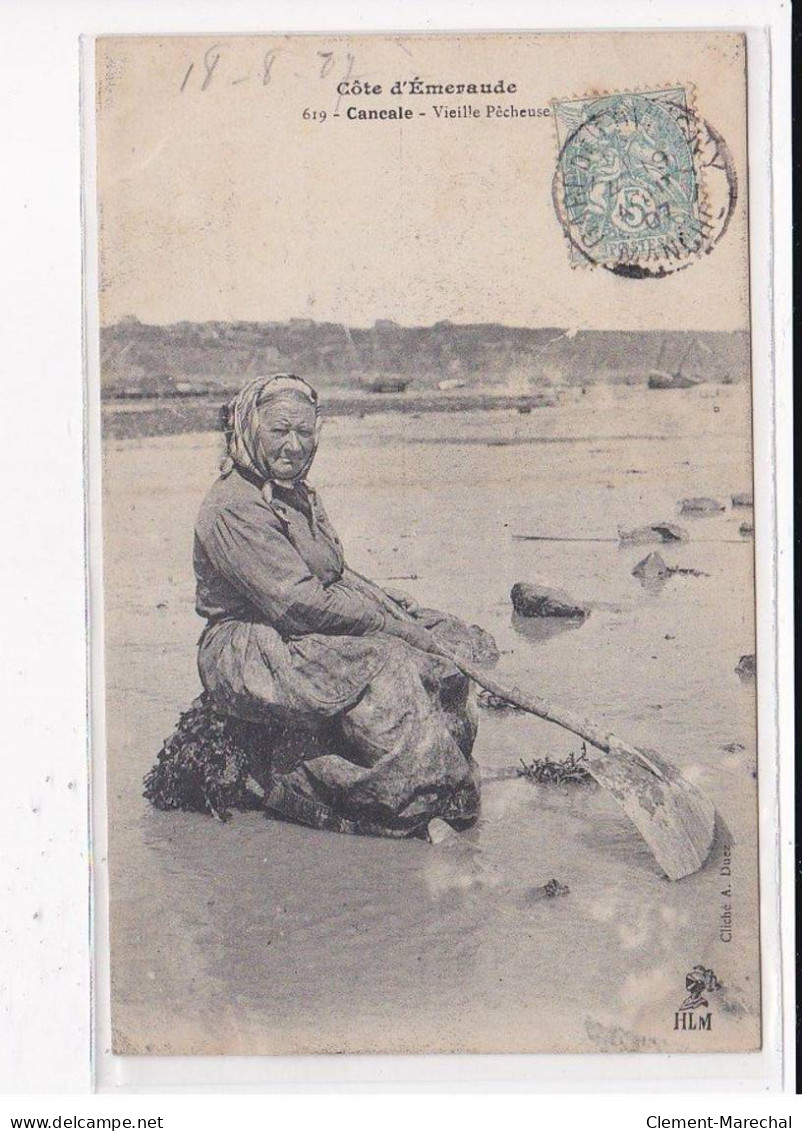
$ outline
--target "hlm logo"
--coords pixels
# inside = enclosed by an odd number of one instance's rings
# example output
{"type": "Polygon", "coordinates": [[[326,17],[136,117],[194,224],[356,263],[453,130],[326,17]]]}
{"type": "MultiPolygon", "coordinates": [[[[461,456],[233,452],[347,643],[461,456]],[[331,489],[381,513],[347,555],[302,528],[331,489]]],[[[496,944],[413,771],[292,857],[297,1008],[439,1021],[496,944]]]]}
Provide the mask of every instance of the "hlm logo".
{"type": "Polygon", "coordinates": [[[700,1030],[711,1031],[712,1027],[712,1015],[710,1012],[700,1015],[696,1015],[690,1012],[676,1011],[674,1021],[674,1029],[684,1031],[695,1031],[700,1030]]]}
{"type": "Polygon", "coordinates": [[[699,965],[686,975],[685,984],[687,995],[675,1013],[673,1029],[683,1031],[712,1031],[712,1015],[709,1011],[703,1014],[694,1012],[698,1009],[708,1007],[709,1001],[705,995],[720,990],[721,984],[712,970],[699,965]]]}

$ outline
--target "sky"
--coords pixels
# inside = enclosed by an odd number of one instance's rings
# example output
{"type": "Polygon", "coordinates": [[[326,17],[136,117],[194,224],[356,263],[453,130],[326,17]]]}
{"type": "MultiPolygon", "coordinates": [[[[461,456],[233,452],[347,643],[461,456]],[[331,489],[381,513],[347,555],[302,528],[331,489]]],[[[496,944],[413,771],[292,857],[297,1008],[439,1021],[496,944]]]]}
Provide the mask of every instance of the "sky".
{"type": "Polygon", "coordinates": [[[146,322],[229,320],[280,321],[295,317],[365,326],[385,317],[406,325],[426,325],[442,320],[607,329],[742,329],[748,325],[744,45],[737,34],[663,33],[354,37],[117,38],[99,41],[97,61],[101,322],[107,325],[129,315],[146,322]],[[602,268],[575,266],[551,196],[559,149],[553,115],[517,118],[489,115],[487,106],[550,109],[554,100],[611,92],[685,86],[699,114],[725,138],[739,176],[739,200],[729,230],[709,255],[664,279],[624,279],[602,268]],[[395,80],[515,83],[513,94],[418,96],[390,93],[395,80]],[[349,109],[412,110],[411,120],[349,120],[349,109]],[[356,80],[382,89],[382,93],[337,95],[337,83],[356,80]],[[466,116],[437,116],[437,104],[466,116]]]}

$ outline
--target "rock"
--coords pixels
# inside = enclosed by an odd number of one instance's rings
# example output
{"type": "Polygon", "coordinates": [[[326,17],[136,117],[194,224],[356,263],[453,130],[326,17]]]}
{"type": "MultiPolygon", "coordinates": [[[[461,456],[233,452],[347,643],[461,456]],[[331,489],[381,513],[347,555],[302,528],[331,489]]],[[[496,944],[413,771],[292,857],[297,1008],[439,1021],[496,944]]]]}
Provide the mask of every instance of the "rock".
{"type": "Polygon", "coordinates": [[[527,902],[538,902],[544,899],[553,898],[566,895],[570,893],[569,887],[555,879],[552,879],[545,884],[530,889],[526,894],[527,902]]]}
{"type": "Polygon", "coordinates": [[[681,500],[680,511],[684,514],[709,515],[722,512],[726,509],[724,504],[720,503],[718,500],[707,497],[694,497],[681,500]]]}
{"type": "Polygon", "coordinates": [[[647,586],[663,582],[675,575],[698,577],[705,577],[709,575],[695,568],[674,566],[668,566],[660,554],[655,551],[650,554],[634,567],[632,574],[637,577],[647,586]]]}
{"type": "Polygon", "coordinates": [[[525,582],[516,582],[511,591],[511,600],[516,613],[525,617],[561,617],[583,619],[589,615],[590,608],[574,601],[563,591],[525,582]]]}
{"type": "Polygon", "coordinates": [[[434,845],[440,844],[457,836],[458,835],[452,827],[441,818],[434,818],[428,823],[427,830],[427,838],[429,842],[434,845]]]}
{"type": "Polygon", "coordinates": [[[732,506],[738,508],[745,508],[753,506],[753,497],[751,492],[742,492],[731,495],[732,506]]]}
{"type": "Polygon", "coordinates": [[[735,670],[738,675],[743,678],[753,678],[756,673],[756,658],[754,654],[741,655],[738,665],[735,670]]]}
{"type": "Polygon", "coordinates": [[[622,544],[640,545],[658,542],[662,543],[683,542],[688,541],[688,534],[684,529],[674,524],[666,522],[659,522],[650,525],[639,527],[629,531],[618,528],[619,539],[622,544]]]}
{"type": "Polygon", "coordinates": [[[648,388],[653,390],[658,389],[684,389],[694,387],[700,382],[681,373],[670,374],[664,371],[654,370],[648,375],[648,388]]]}
{"type": "Polygon", "coordinates": [[[632,575],[644,581],[652,581],[665,580],[671,576],[672,571],[659,553],[655,551],[639,562],[632,570],[632,575]]]}

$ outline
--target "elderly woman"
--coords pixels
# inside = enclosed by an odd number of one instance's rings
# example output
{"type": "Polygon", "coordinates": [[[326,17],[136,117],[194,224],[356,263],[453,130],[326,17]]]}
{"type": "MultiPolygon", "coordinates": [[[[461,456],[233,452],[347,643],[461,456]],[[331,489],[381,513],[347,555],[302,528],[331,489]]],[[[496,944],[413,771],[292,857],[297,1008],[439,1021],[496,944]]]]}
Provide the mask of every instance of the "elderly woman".
{"type": "Polygon", "coordinates": [[[391,836],[427,836],[433,818],[459,829],[475,820],[479,807],[479,778],[471,753],[476,727],[466,681],[451,664],[436,656],[436,634],[475,655],[482,633],[442,614],[394,612],[389,595],[345,567],[342,546],[314,489],[305,481],[319,444],[320,418],[317,394],[307,382],[291,374],[251,380],[226,408],[227,460],[203,503],[196,524],[194,563],[197,582],[196,611],[208,621],[199,643],[199,670],[204,687],[218,710],[264,726],[265,748],[260,780],[269,812],[319,828],[391,836]]]}

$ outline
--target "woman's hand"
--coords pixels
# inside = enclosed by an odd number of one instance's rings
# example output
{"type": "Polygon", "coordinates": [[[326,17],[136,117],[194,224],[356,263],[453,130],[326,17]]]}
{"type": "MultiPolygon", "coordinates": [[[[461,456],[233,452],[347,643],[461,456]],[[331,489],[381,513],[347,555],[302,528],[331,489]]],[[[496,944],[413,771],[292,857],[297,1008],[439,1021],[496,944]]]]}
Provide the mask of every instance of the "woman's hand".
{"type": "Polygon", "coordinates": [[[391,586],[383,586],[383,592],[395,603],[411,615],[415,615],[419,611],[420,607],[417,601],[412,597],[403,591],[391,586]]]}
{"type": "Polygon", "coordinates": [[[442,655],[437,640],[430,631],[411,621],[397,619],[388,614],[386,619],[385,632],[390,635],[396,636],[417,649],[437,655],[442,655]]]}

